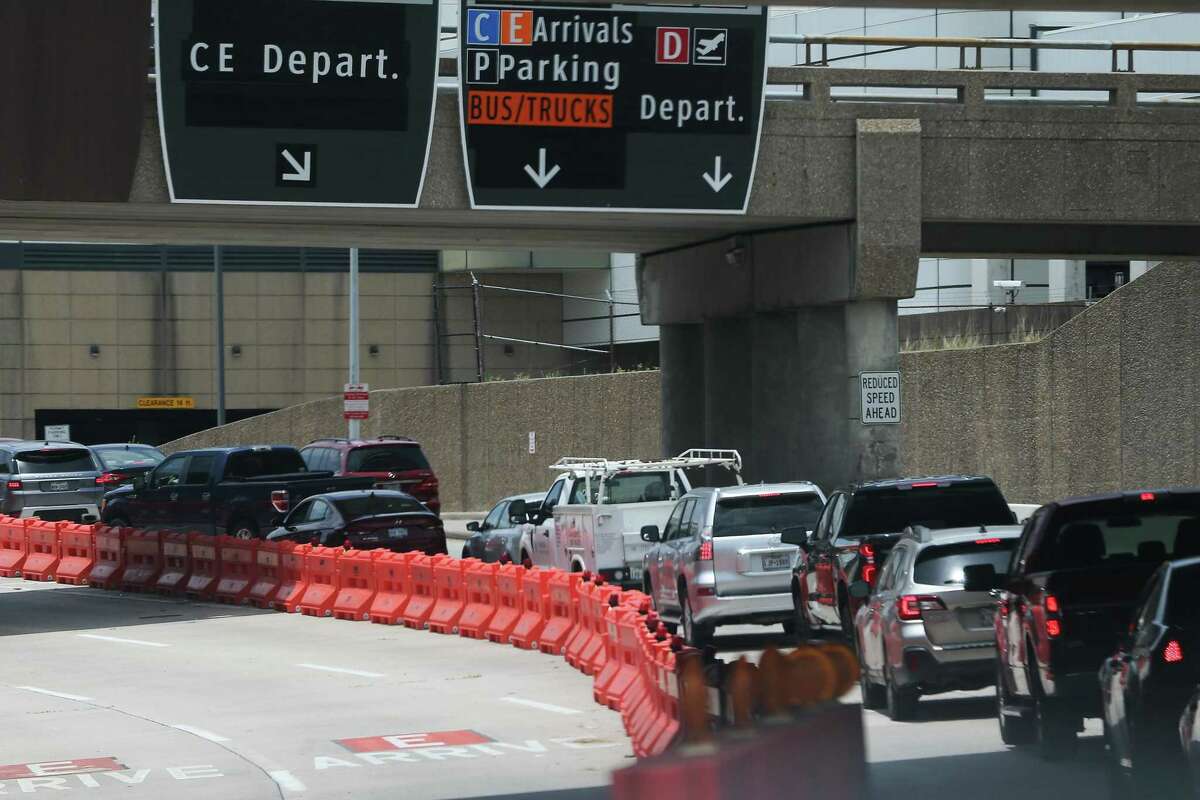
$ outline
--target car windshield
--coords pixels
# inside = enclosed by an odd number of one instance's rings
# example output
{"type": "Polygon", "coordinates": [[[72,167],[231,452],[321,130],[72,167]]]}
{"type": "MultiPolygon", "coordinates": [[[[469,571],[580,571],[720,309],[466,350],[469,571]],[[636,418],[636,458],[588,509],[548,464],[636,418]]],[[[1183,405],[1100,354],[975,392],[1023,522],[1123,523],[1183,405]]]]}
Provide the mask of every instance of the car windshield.
{"type": "Polygon", "coordinates": [[[346,471],[351,472],[404,472],[430,469],[430,465],[420,447],[415,445],[379,445],[352,449],[347,458],[346,471]]]}
{"type": "Polygon", "coordinates": [[[627,504],[666,501],[671,499],[671,474],[665,472],[620,472],[608,477],[605,482],[602,504],[627,504]]]}
{"type": "Polygon", "coordinates": [[[1200,521],[1195,512],[1180,514],[1180,509],[1167,506],[1150,509],[1148,503],[1129,509],[1114,509],[1114,513],[1106,515],[1062,514],[1055,529],[1048,532],[1027,566],[1029,571],[1041,571],[1090,568],[1098,565],[1135,562],[1158,563],[1171,559],[1195,554],[1195,536],[1200,534],[1200,521]]]}
{"type": "Polygon", "coordinates": [[[299,473],[307,471],[306,465],[296,450],[288,448],[280,449],[239,451],[230,455],[226,464],[225,477],[233,479],[250,479],[263,476],[299,473]]]}
{"type": "Polygon", "coordinates": [[[910,489],[891,488],[860,493],[851,504],[841,537],[846,538],[901,532],[908,526],[917,524],[936,529],[1013,524],[1012,513],[999,490],[991,483],[961,483],[945,485],[917,486],[910,489]]]}
{"type": "Polygon", "coordinates": [[[148,467],[152,467],[164,460],[165,456],[156,449],[148,447],[128,447],[122,446],[114,448],[95,448],[105,469],[122,469],[148,467]]]}
{"type": "Polygon", "coordinates": [[[962,585],[965,580],[964,569],[969,566],[991,565],[998,574],[1004,574],[1018,539],[1014,538],[997,540],[993,537],[982,536],[979,540],[958,544],[928,547],[922,550],[917,557],[913,573],[913,581],[919,584],[939,586],[948,585],[962,585]]]}
{"type": "Polygon", "coordinates": [[[1200,565],[1175,568],[1171,574],[1167,600],[1166,619],[1167,624],[1195,628],[1200,621],[1200,565]]]}
{"type": "Polygon", "coordinates": [[[81,449],[58,448],[17,453],[14,458],[14,471],[23,474],[42,474],[95,471],[95,464],[89,451],[81,449]]]}
{"type": "Polygon", "coordinates": [[[355,519],[367,516],[419,512],[426,510],[416,499],[397,495],[388,495],[375,493],[350,498],[334,500],[334,504],[345,519],[355,519]]]}
{"type": "Polygon", "coordinates": [[[771,493],[760,495],[728,498],[718,501],[714,515],[713,532],[714,537],[736,536],[767,533],[798,529],[810,530],[814,528],[825,504],[816,493],[791,493],[785,494],[771,493]]]}

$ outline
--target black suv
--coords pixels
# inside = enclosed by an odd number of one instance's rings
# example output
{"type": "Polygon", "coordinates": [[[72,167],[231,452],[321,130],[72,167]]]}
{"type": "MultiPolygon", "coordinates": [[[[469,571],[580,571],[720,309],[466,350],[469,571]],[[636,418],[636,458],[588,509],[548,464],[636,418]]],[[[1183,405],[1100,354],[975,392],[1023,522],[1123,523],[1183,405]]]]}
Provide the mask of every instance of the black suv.
{"type": "Polygon", "coordinates": [[[933,529],[1010,525],[1017,521],[1004,496],[989,477],[959,475],[883,480],[851,485],[833,492],[811,536],[804,531],[785,532],[783,541],[799,545],[801,552],[792,577],[795,634],[805,637],[818,628],[838,629],[853,640],[853,620],[863,598],[853,596],[848,587],[860,579],[873,589],[882,564],[907,527],[918,525],[933,529]]]}
{"type": "Polygon", "coordinates": [[[1071,753],[1084,717],[1101,717],[1100,668],[1128,633],[1139,596],[1163,561],[1200,555],[1200,489],[1179,490],[1143,490],[1064,500],[1043,506],[1027,521],[1006,576],[1001,581],[995,627],[998,656],[997,703],[1001,737],[1009,745],[1037,744],[1044,758],[1057,758],[1071,753]]]}

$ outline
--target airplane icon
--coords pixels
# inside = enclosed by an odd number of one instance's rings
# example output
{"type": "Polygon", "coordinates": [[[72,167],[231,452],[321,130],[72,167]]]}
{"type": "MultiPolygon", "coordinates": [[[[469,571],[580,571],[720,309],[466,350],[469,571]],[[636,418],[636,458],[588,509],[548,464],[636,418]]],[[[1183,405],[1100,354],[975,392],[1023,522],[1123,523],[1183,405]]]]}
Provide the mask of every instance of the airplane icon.
{"type": "Polygon", "coordinates": [[[697,40],[697,54],[700,56],[707,56],[718,48],[726,40],[726,34],[722,32],[710,38],[697,40]]]}

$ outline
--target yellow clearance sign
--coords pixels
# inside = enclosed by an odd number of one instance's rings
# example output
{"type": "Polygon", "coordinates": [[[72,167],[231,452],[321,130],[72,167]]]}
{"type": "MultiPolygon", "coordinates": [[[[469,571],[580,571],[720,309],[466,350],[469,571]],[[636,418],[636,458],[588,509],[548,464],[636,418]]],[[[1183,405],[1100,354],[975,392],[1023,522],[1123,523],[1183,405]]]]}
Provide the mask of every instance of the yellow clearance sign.
{"type": "Polygon", "coordinates": [[[196,404],[194,397],[140,397],[137,401],[137,409],[194,409],[196,404]]]}

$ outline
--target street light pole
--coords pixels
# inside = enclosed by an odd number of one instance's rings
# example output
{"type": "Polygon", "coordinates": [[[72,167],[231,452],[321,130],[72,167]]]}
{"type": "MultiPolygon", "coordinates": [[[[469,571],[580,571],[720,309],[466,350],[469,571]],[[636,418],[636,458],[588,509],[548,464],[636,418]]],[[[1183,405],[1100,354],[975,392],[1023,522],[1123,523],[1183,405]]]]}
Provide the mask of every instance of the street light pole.
{"type": "Polygon", "coordinates": [[[219,245],[214,247],[214,308],[216,324],[216,352],[217,390],[217,426],[222,426],[226,424],[226,397],[224,305],[222,249],[219,245]]]}
{"type": "MultiPolygon", "coordinates": [[[[349,323],[348,328],[349,350],[349,370],[348,383],[355,384],[360,383],[359,346],[359,249],[353,246],[350,250],[349,279],[349,323]]],[[[360,437],[361,427],[360,421],[352,418],[348,423],[348,439],[355,440],[360,437]]]]}

